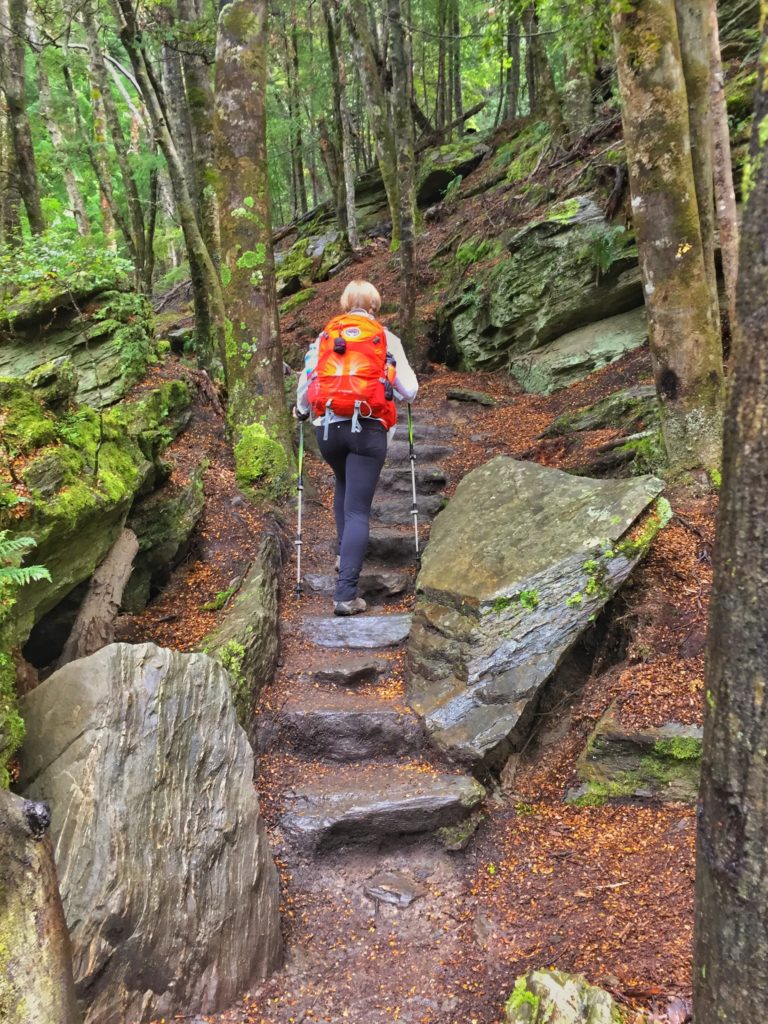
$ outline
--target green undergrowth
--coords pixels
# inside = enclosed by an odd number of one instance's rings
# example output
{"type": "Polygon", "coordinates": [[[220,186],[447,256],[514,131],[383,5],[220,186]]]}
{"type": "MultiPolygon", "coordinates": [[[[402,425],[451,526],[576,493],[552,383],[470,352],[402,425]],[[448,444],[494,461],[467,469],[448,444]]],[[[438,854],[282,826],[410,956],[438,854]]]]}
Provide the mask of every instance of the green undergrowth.
{"type": "Polygon", "coordinates": [[[526,127],[511,139],[499,147],[494,158],[494,165],[500,169],[506,169],[505,179],[508,183],[521,182],[534,171],[544,149],[550,140],[549,128],[545,122],[534,122],[526,127]]]}
{"type": "Polygon", "coordinates": [[[286,299],[280,306],[280,314],[284,315],[295,310],[309,301],[316,295],[316,288],[305,288],[286,299]]]}
{"type": "Polygon", "coordinates": [[[18,247],[0,247],[0,326],[24,319],[33,319],[47,309],[63,305],[71,305],[79,299],[103,290],[126,287],[132,269],[130,263],[94,240],[73,235],[58,227],[27,239],[18,247]]]}

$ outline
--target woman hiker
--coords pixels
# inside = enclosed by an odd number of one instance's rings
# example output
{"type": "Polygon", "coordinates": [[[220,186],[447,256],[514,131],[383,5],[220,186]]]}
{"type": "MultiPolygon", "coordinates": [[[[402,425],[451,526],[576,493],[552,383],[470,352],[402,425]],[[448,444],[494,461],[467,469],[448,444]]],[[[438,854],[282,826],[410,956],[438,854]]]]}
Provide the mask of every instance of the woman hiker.
{"type": "Polygon", "coordinates": [[[338,576],[334,596],[334,614],[351,615],[366,611],[366,602],[357,595],[359,576],[368,545],[370,512],[376,486],[386,457],[388,438],[393,434],[397,416],[394,399],[412,402],[418,390],[418,381],[407,360],[401,341],[375,319],[381,305],[380,293],[371,283],[357,280],[348,284],[341,297],[342,314],[333,318],[308,351],[298,384],[295,414],[304,420],[312,415],[321,454],[335,475],[334,510],[338,543],[336,565],[338,576]]]}

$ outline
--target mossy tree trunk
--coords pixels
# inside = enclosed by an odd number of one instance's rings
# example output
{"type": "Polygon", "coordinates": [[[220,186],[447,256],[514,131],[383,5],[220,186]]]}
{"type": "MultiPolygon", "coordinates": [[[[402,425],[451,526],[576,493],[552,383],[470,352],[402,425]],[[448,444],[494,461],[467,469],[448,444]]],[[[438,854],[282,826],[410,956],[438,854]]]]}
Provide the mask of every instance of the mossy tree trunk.
{"type": "Polygon", "coordinates": [[[710,86],[710,107],[712,122],[714,179],[715,200],[720,241],[722,263],[729,320],[732,330],[736,330],[736,288],[738,272],[739,230],[732,166],[728,115],[725,97],[723,68],[721,58],[716,0],[709,0],[710,86]]]}
{"type": "Polygon", "coordinates": [[[634,220],[647,311],[655,380],[660,402],[663,435],[670,463],[676,471],[719,467],[724,387],[719,324],[713,316],[712,281],[705,262],[691,153],[687,95],[684,81],[674,0],[639,0],[629,9],[615,12],[613,22],[634,220]]]}
{"type": "MultiPolygon", "coordinates": [[[[220,263],[220,244],[218,202],[215,187],[213,140],[213,122],[214,100],[211,76],[203,56],[191,49],[182,55],[185,87],[189,116],[191,122],[198,215],[202,236],[216,266],[220,263]]],[[[202,5],[195,0],[178,0],[177,7],[180,21],[191,23],[203,17],[202,5]]]]}
{"type": "Polygon", "coordinates": [[[214,134],[222,245],[222,280],[228,319],[225,364],[229,396],[228,415],[234,436],[236,460],[241,449],[237,445],[251,425],[260,424],[271,439],[290,451],[290,427],[283,382],[283,361],[277,311],[266,149],[266,50],[268,35],[268,0],[234,0],[220,9],[216,53],[214,134]]]}
{"type": "Polygon", "coordinates": [[[81,1017],[75,996],[69,936],[61,904],[51,842],[46,833],[50,817],[46,805],[27,801],[0,789],[0,1020],[21,1024],[79,1024],[81,1017]]]}
{"type": "Polygon", "coordinates": [[[220,282],[214,262],[202,236],[197,219],[195,204],[188,188],[182,161],[166,117],[166,100],[145,50],[132,0],[115,0],[121,40],[128,54],[160,148],[165,158],[177,213],[181,224],[190,265],[196,323],[197,351],[198,357],[205,366],[215,365],[217,358],[224,359],[226,328],[226,318],[220,282]]]}
{"type": "Polygon", "coordinates": [[[766,344],[765,298],[768,293],[768,2],[763,0],[762,54],[750,156],[755,172],[743,222],[737,300],[738,327],[734,333],[730,394],[725,433],[722,494],[720,505],[706,675],[706,705],[697,854],[694,996],[695,1024],[765,1020],[768,986],[768,886],[766,882],[766,849],[768,845],[768,703],[766,699],[766,665],[768,661],[768,617],[765,613],[765,591],[768,574],[768,355],[766,344]]]}
{"type": "Polygon", "coordinates": [[[28,99],[26,94],[25,67],[26,20],[27,10],[26,0],[0,0],[0,46],[3,52],[0,62],[0,84],[5,96],[17,172],[17,183],[26,211],[30,229],[33,234],[41,234],[45,228],[36,163],[28,112],[28,99]]]}
{"type": "Polygon", "coordinates": [[[398,326],[406,351],[413,352],[414,339],[413,334],[416,292],[414,251],[416,223],[416,197],[414,143],[414,124],[409,98],[409,68],[410,48],[407,41],[402,8],[402,0],[389,0],[388,9],[397,147],[398,187],[400,226],[400,305],[398,326]]]}
{"type": "Polygon", "coordinates": [[[21,238],[20,208],[21,198],[17,181],[17,171],[7,106],[4,94],[0,88],[0,244],[9,245],[17,245],[21,238]]]}
{"type": "Polygon", "coordinates": [[[675,0],[682,61],[688,105],[690,144],[705,268],[710,280],[710,297],[713,304],[712,314],[719,325],[719,311],[714,254],[715,244],[715,216],[713,178],[713,137],[710,104],[711,87],[710,80],[711,26],[708,10],[709,0],[675,0]]]}
{"type": "Polygon", "coordinates": [[[343,9],[351,38],[363,89],[368,116],[373,135],[377,159],[386,193],[392,224],[392,249],[398,249],[400,242],[400,211],[397,164],[397,148],[385,85],[386,71],[378,46],[378,42],[371,29],[368,19],[368,12],[362,0],[351,0],[343,9]]]}

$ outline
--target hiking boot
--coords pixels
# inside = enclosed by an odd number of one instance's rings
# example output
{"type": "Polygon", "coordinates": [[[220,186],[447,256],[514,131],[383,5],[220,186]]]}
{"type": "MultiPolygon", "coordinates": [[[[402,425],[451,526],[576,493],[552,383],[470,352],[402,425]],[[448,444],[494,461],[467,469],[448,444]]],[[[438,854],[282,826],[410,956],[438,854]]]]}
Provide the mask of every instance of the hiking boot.
{"type": "Polygon", "coordinates": [[[335,571],[338,573],[340,570],[340,566],[341,562],[340,555],[337,555],[335,561],[335,571]]]}
{"type": "Polygon", "coordinates": [[[334,608],[334,614],[338,616],[348,616],[357,614],[367,611],[367,602],[359,597],[357,597],[349,601],[336,602],[334,608]]]}

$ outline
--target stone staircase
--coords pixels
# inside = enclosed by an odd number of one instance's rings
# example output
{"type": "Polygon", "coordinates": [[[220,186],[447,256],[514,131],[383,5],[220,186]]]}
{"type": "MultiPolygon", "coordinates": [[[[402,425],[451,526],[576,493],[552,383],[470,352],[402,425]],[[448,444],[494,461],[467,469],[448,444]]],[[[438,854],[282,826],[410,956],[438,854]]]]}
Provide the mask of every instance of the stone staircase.
{"type": "MultiPolygon", "coordinates": [[[[386,848],[418,838],[450,840],[457,827],[471,833],[469,824],[485,794],[478,782],[442,763],[427,742],[420,719],[405,705],[401,678],[404,648],[410,630],[410,614],[404,608],[414,589],[416,573],[407,426],[402,424],[391,444],[373,507],[368,558],[361,577],[360,592],[372,606],[366,615],[340,619],[329,614],[334,583],[332,538],[309,537],[314,560],[305,575],[299,614],[291,618],[283,636],[286,660],[281,672],[288,694],[267,728],[260,726],[260,745],[266,756],[285,759],[295,769],[277,803],[283,841],[302,858],[350,848],[386,848]]],[[[444,503],[447,474],[443,462],[452,452],[453,428],[435,416],[431,419],[419,412],[415,425],[420,542],[426,543],[430,523],[444,503]]]]}

